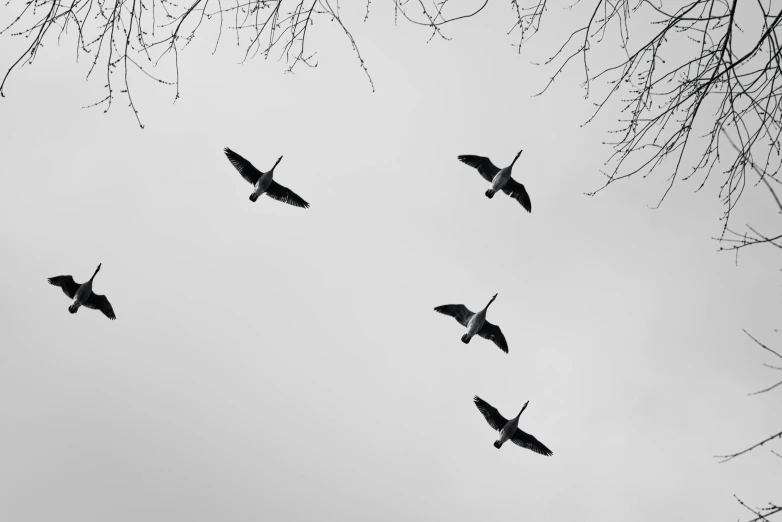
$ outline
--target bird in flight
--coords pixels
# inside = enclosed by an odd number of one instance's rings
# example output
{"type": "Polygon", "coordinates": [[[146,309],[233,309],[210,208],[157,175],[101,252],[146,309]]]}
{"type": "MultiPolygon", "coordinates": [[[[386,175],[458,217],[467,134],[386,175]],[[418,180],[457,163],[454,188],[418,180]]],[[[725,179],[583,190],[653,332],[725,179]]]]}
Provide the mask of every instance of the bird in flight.
{"type": "Polygon", "coordinates": [[[470,155],[462,155],[458,156],[458,160],[476,169],[485,180],[491,183],[491,187],[485,193],[486,197],[491,199],[495,193],[501,190],[512,198],[516,199],[527,212],[531,212],[531,200],[526,190],[523,185],[514,180],[511,176],[513,166],[523,151],[522,149],[515,157],[510,166],[501,169],[494,165],[489,158],[480,156],[470,155]]]}
{"type": "Polygon", "coordinates": [[[504,418],[497,409],[493,407],[476,395],[473,400],[476,406],[491,427],[500,433],[500,438],[494,442],[495,448],[499,449],[508,440],[519,446],[540,454],[546,456],[550,456],[554,453],[532,435],[523,431],[518,428],[519,417],[526,408],[529,401],[526,402],[517,416],[509,420],[504,418]]]}
{"type": "Polygon", "coordinates": [[[93,280],[101,268],[101,264],[99,264],[91,278],[86,282],[82,284],[76,283],[71,275],[65,275],[57,276],[47,279],[50,284],[60,287],[67,297],[73,300],[73,302],[68,309],[72,314],[76,313],[81,306],[93,309],[99,310],[107,317],[112,320],[116,319],[113,309],[107,298],[92,291],[93,280]]]}
{"type": "Polygon", "coordinates": [[[493,342],[504,352],[508,354],[508,347],[507,342],[499,327],[486,320],[487,309],[496,298],[498,294],[495,294],[484,308],[477,313],[473,313],[462,304],[449,304],[436,307],[434,310],[445,315],[453,317],[462,325],[467,328],[467,332],[461,337],[463,343],[468,344],[474,335],[478,335],[493,342]]]}
{"type": "Polygon", "coordinates": [[[292,191],[273,180],[273,171],[282,159],[282,156],[277,160],[272,168],[267,172],[262,172],[256,168],[247,160],[237,153],[226,147],[223,151],[231,163],[246,181],[253,185],[254,189],[249,198],[253,203],[263,194],[277,200],[297,207],[308,208],[309,204],[299,196],[292,191]]]}

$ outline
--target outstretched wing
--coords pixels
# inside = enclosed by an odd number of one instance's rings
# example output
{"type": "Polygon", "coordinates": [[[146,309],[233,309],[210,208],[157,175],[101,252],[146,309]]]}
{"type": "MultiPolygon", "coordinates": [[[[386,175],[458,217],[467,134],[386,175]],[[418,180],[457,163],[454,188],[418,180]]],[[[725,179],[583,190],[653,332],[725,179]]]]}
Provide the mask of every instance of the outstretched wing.
{"type": "Polygon", "coordinates": [[[474,314],[462,304],[448,304],[434,308],[435,311],[453,317],[461,324],[466,327],[474,314]]]}
{"type": "Polygon", "coordinates": [[[237,153],[226,147],[224,148],[224,152],[228,159],[245,180],[254,185],[263,174],[247,160],[237,153]]]}
{"type": "Polygon", "coordinates": [[[59,286],[68,298],[73,299],[76,293],[81,285],[77,283],[73,280],[72,276],[68,275],[61,276],[56,276],[48,279],[49,283],[55,286],[59,286]]]}
{"type": "Polygon", "coordinates": [[[508,353],[508,347],[507,342],[499,327],[493,324],[488,321],[484,321],[484,324],[478,332],[478,335],[483,338],[490,340],[500,348],[503,352],[508,353]]]}
{"type": "Polygon", "coordinates": [[[517,428],[513,436],[510,440],[515,444],[519,446],[530,450],[542,455],[547,456],[553,455],[554,453],[532,435],[525,432],[517,428]]]}
{"type": "Polygon", "coordinates": [[[502,189],[504,193],[517,200],[527,212],[531,212],[531,200],[523,184],[518,183],[511,177],[502,189]]]}
{"type": "Polygon", "coordinates": [[[489,158],[480,156],[470,155],[461,155],[457,158],[464,163],[478,170],[480,174],[486,181],[491,182],[500,169],[491,162],[489,158]]]}
{"type": "Polygon", "coordinates": [[[90,295],[88,299],[84,301],[83,305],[91,309],[99,310],[107,317],[112,320],[116,320],[116,317],[112,307],[108,300],[105,296],[97,294],[93,292],[90,295]]]}
{"type": "Polygon", "coordinates": [[[309,208],[309,204],[299,196],[289,189],[272,180],[272,181],[266,192],[268,196],[279,201],[295,206],[303,208],[309,208]]]}
{"type": "Polygon", "coordinates": [[[499,431],[507,424],[508,420],[501,415],[496,408],[493,407],[476,395],[473,400],[477,408],[481,412],[488,423],[495,430],[499,431]]]}

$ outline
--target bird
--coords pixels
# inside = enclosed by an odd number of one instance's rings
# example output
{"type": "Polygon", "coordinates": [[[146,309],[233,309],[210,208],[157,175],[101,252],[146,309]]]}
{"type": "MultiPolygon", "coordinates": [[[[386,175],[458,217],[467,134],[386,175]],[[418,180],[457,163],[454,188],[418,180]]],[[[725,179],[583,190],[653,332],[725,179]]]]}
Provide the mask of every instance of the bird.
{"type": "Polygon", "coordinates": [[[461,324],[467,328],[467,332],[461,337],[463,343],[468,344],[474,335],[478,335],[493,342],[504,352],[508,354],[508,347],[507,342],[499,327],[491,323],[485,319],[488,308],[496,298],[498,294],[495,294],[484,308],[477,313],[473,313],[462,304],[448,304],[440,306],[434,308],[435,311],[453,317],[461,324]]]}
{"type": "Polygon", "coordinates": [[[489,158],[481,156],[471,155],[459,155],[457,159],[470,166],[476,169],[485,180],[491,183],[491,187],[485,192],[486,197],[491,199],[497,191],[502,190],[504,193],[517,200],[527,212],[531,212],[531,200],[523,184],[520,184],[511,177],[512,168],[518,158],[523,151],[523,149],[518,152],[510,166],[501,169],[494,165],[489,158]]]}
{"type": "Polygon", "coordinates": [[[504,443],[508,440],[519,446],[545,456],[552,456],[553,452],[533,436],[519,429],[518,424],[519,418],[528,405],[529,401],[526,402],[517,416],[509,420],[504,418],[497,409],[493,407],[476,395],[473,400],[478,409],[492,428],[500,432],[500,438],[494,442],[494,447],[500,449],[504,443]]]}
{"type": "Polygon", "coordinates": [[[242,156],[226,147],[224,152],[228,159],[245,180],[254,186],[254,190],[249,197],[250,201],[255,202],[263,193],[272,198],[297,207],[306,208],[310,206],[306,201],[289,189],[279,184],[273,180],[273,171],[283,158],[279,157],[272,168],[267,172],[261,172],[242,156]]]}
{"type": "Polygon", "coordinates": [[[95,277],[101,268],[102,262],[96,269],[92,277],[86,282],[82,284],[76,283],[71,275],[64,275],[48,278],[48,282],[53,285],[60,287],[65,294],[69,299],[73,299],[73,303],[68,307],[69,313],[75,314],[82,305],[88,308],[99,310],[107,317],[112,320],[116,319],[113,309],[107,298],[92,291],[92,284],[95,277]]]}

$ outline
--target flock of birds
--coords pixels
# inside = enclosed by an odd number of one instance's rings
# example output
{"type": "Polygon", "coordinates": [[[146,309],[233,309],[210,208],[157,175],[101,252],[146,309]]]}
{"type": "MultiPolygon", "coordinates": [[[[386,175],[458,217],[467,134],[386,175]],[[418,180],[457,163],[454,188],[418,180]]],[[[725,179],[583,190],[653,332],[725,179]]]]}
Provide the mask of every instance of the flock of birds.
{"type": "MultiPolygon", "coordinates": [[[[294,192],[273,180],[275,169],[282,159],[281,155],[268,172],[260,172],[250,161],[228,148],[223,150],[227,158],[244,179],[254,187],[249,199],[255,203],[263,193],[271,198],[297,207],[308,208],[309,204],[294,192]]],[[[519,151],[510,165],[504,168],[498,168],[486,157],[470,155],[457,156],[459,160],[475,169],[491,186],[484,194],[491,199],[498,190],[517,200],[527,212],[531,212],[531,200],[523,185],[514,180],[511,176],[513,166],[523,151],[519,151]]],[[[525,403],[518,415],[510,419],[503,417],[498,410],[476,395],[473,401],[490,426],[500,434],[499,438],[493,443],[498,450],[507,441],[545,456],[551,456],[553,452],[533,436],[518,428],[519,419],[529,402],[525,403]]],[[[487,310],[497,297],[496,293],[483,308],[475,314],[462,304],[448,304],[436,307],[435,311],[455,318],[467,331],[460,339],[466,344],[476,335],[491,341],[507,354],[508,344],[500,328],[486,320],[487,310]]],[[[76,283],[71,275],[56,276],[48,279],[49,283],[60,288],[72,302],[68,309],[73,315],[82,306],[100,311],[112,321],[117,318],[107,297],[96,293],[92,289],[93,281],[101,267],[100,263],[91,278],[83,284],[76,283]]]]}

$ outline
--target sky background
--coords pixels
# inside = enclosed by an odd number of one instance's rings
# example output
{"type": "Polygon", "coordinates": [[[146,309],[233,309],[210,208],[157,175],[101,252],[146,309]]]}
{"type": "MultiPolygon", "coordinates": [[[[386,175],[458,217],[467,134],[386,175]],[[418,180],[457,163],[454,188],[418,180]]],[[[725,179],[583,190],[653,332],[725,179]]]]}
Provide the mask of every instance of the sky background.
{"type": "MultiPolygon", "coordinates": [[[[103,97],[101,77],[85,84],[86,62],[75,66],[73,45],[49,43],[35,63],[15,74],[0,105],[0,234],[4,272],[0,295],[0,519],[16,522],[323,520],[627,520],[752,518],[733,495],[755,506],[777,500],[781,461],[764,448],[722,465],[711,456],[738,451],[779,430],[779,392],[747,397],[779,377],[761,364],[774,362],[741,331],[779,348],[779,264],[774,252],[748,249],[739,256],[716,253],[721,211],[716,180],[694,194],[699,182],[678,183],[659,210],[650,210],[665,189],[668,172],[617,184],[591,198],[582,194],[600,186],[616,111],[581,128],[593,105],[583,99],[578,68],[568,70],[547,94],[533,99],[553,71],[532,65],[557,49],[572,14],[551,10],[548,27],[518,53],[507,34],[510,13],[505,3],[492,3],[475,19],[447,26],[452,40],[427,42],[428,30],[400,22],[395,28],[391,3],[374,2],[366,24],[363,9],[342,9],[378,90],[373,93],[338,25],[319,21],[308,45],[318,51],[319,66],[285,75],[283,62],[257,59],[240,66],[241,50],[228,37],[213,56],[209,29],[181,55],[181,97],[137,75],[130,80],[146,129],[140,130],[121,96],[109,113],[79,108],[103,97]],[[274,177],[313,205],[306,211],[265,198],[249,202],[250,188],[222,154],[227,145],[264,170],[284,155],[274,177]],[[549,459],[509,444],[496,451],[493,432],[471,401],[476,393],[509,417],[530,401],[519,423],[555,452],[549,459]],[[531,193],[532,214],[504,195],[486,199],[487,182],[455,156],[476,153],[504,166],[523,148],[513,174],[531,193]],[[479,310],[497,292],[487,318],[502,328],[511,350],[507,356],[483,338],[461,344],[462,326],[431,309],[450,302],[479,310]],[[93,288],[111,299],[117,322],[91,309],[68,314],[68,299],[45,278],[68,273],[81,283],[103,262],[93,288]]],[[[732,219],[769,231],[773,223],[771,201],[759,191],[748,193],[732,219]]],[[[0,64],[11,64],[28,41],[2,36],[0,64]]]]}

